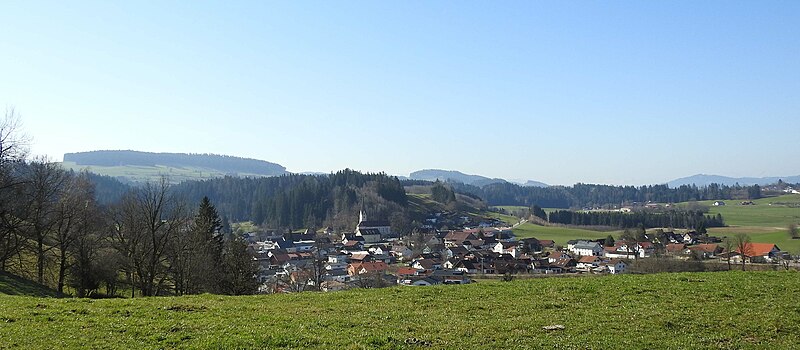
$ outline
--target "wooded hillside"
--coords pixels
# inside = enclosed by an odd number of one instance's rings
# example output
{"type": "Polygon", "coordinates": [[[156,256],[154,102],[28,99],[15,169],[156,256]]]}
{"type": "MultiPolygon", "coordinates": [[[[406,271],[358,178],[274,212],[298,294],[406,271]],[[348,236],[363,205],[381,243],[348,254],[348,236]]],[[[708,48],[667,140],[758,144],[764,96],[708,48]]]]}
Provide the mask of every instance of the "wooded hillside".
{"type": "Polygon", "coordinates": [[[213,169],[223,173],[236,174],[249,174],[267,176],[283,175],[287,170],[281,165],[261,160],[254,159],[212,154],[159,153],[143,152],[127,150],[102,150],[88,152],[68,153],[64,154],[64,162],[74,162],[78,165],[85,166],[149,166],[192,167],[213,169]]]}

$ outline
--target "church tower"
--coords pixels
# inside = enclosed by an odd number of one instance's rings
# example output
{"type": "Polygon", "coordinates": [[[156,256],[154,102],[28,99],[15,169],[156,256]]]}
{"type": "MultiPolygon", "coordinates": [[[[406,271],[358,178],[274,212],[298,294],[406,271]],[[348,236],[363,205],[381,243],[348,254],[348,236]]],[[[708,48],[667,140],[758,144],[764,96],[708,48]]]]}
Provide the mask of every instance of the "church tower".
{"type": "Polygon", "coordinates": [[[364,211],[362,210],[360,210],[359,215],[359,223],[367,221],[367,217],[364,211]]]}

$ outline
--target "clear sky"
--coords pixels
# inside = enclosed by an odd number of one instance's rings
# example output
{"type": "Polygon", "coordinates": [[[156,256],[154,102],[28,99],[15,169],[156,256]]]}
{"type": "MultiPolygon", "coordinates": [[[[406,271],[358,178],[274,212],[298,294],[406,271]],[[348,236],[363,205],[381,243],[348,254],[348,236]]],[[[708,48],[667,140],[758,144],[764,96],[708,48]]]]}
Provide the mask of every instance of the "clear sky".
{"type": "Polygon", "coordinates": [[[292,171],[329,171],[348,168],[402,175],[424,168],[439,168],[508,179],[531,179],[553,184],[591,183],[650,184],[699,173],[733,176],[800,175],[800,1],[690,1],[363,1],[359,2],[251,1],[0,1],[0,108],[12,105],[21,116],[26,133],[33,137],[32,152],[60,160],[65,152],[111,149],[228,154],[277,162],[292,171]]]}

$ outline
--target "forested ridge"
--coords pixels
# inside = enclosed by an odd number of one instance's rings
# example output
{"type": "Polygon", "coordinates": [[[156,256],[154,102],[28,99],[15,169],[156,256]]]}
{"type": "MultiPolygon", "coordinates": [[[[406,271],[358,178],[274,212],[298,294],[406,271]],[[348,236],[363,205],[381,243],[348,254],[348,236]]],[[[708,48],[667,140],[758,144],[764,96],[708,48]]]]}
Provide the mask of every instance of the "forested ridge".
{"type": "MultiPolygon", "coordinates": [[[[339,230],[353,226],[360,209],[366,209],[372,218],[393,221],[397,228],[406,227],[415,218],[406,205],[405,186],[430,186],[435,200],[446,204],[450,199],[437,183],[423,180],[400,180],[382,173],[366,174],[346,169],[329,175],[308,175],[294,174],[265,178],[244,178],[228,177],[198,181],[188,181],[175,186],[175,192],[190,201],[197,201],[206,195],[215,203],[221,215],[232,222],[250,221],[274,228],[298,228],[331,226],[339,230]]],[[[526,187],[513,184],[495,184],[479,187],[450,182],[442,184],[453,191],[477,199],[482,199],[490,205],[516,205],[558,208],[577,208],[603,206],[617,206],[634,202],[679,202],[741,198],[759,198],[760,190],[759,186],[726,186],[714,184],[702,187],[684,186],[674,189],[662,185],[644,186],[640,187],[578,184],[566,187],[526,187]]],[[[110,177],[90,174],[97,188],[96,195],[100,203],[112,203],[120,198],[129,186],[110,177]]],[[[617,219],[613,219],[611,226],[617,226],[617,219]]],[[[588,219],[586,221],[606,220],[588,219]]]]}
{"type": "Polygon", "coordinates": [[[228,177],[199,181],[184,182],[176,186],[175,191],[192,201],[207,196],[214,202],[221,213],[232,221],[251,221],[274,228],[298,228],[332,226],[336,228],[351,228],[356,222],[359,210],[365,209],[373,219],[392,220],[394,225],[401,226],[409,219],[406,213],[407,197],[403,186],[397,178],[382,173],[372,174],[364,174],[347,169],[327,175],[307,175],[293,174],[267,178],[240,178],[228,177]]]}

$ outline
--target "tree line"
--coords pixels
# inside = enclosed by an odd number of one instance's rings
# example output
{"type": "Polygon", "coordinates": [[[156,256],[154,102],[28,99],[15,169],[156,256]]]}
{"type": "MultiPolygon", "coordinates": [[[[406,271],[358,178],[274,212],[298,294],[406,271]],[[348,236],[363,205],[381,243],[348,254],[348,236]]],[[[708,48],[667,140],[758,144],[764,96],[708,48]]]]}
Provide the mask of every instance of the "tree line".
{"type": "Polygon", "coordinates": [[[756,199],[761,197],[761,189],[759,185],[748,186],[711,184],[707,186],[684,185],[676,188],[671,188],[667,185],[623,186],[584,184],[579,183],[572,186],[528,187],[510,183],[495,183],[480,187],[451,182],[454,190],[479,196],[490,205],[516,205],[529,207],[536,205],[547,208],[571,208],[598,207],[637,202],[647,202],[674,203],[692,201],[738,199],[756,199]]]}
{"type": "Polygon", "coordinates": [[[407,199],[405,189],[397,178],[381,173],[362,173],[347,169],[327,175],[312,175],[292,174],[267,178],[242,178],[228,177],[198,181],[185,182],[177,185],[175,191],[194,201],[206,196],[216,203],[220,213],[232,221],[252,221],[257,224],[279,229],[316,228],[330,226],[337,230],[352,229],[357,220],[359,210],[366,209],[371,218],[390,221],[396,230],[407,225],[412,218],[407,208],[407,199]]]}
{"type": "Polygon", "coordinates": [[[670,210],[662,212],[638,211],[627,213],[613,211],[591,211],[587,212],[581,211],[558,210],[549,213],[548,218],[549,223],[585,226],[605,226],[623,228],[634,228],[641,225],[645,228],[668,227],[676,228],[703,229],[713,227],[721,227],[725,226],[724,220],[720,214],[714,215],[706,215],[700,210],[670,210]]]}

